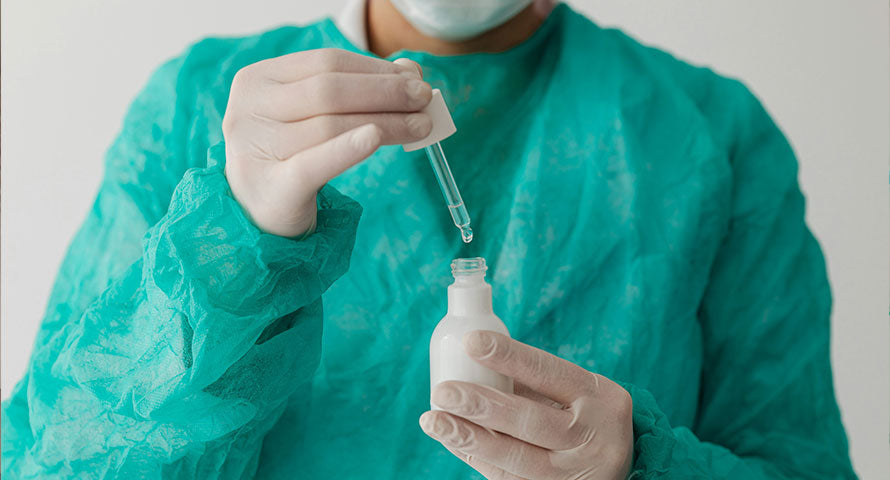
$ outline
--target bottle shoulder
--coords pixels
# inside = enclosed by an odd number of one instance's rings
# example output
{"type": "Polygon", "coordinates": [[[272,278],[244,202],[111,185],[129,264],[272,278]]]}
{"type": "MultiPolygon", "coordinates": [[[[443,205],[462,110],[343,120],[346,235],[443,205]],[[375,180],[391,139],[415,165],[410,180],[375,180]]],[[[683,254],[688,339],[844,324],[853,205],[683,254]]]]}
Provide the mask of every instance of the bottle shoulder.
{"type": "Polygon", "coordinates": [[[493,313],[468,316],[461,316],[448,314],[439,322],[433,332],[433,338],[451,334],[462,336],[464,333],[475,330],[486,330],[498,332],[509,336],[509,333],[503,321],[493,313]]]}

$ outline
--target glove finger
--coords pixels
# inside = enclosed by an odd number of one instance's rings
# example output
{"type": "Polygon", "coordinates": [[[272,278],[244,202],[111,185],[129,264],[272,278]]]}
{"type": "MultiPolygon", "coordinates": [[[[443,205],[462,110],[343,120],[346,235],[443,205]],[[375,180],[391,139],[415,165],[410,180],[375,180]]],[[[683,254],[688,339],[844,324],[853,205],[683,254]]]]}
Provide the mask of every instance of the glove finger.
{"type": "Polygon", "coordinates": [[[400,58],[393,61],[394,64],[416,71],[417,75],[421,80],[423,78],[423,74],[422,67],[416,62],[407,58],[400,58]]]}
{"type": "Polygon", "coordinates": [[[285,181],[291,185],[296,184],[309,188],[320,189],[323,185],[349,168],[367,158],[380,146],[381,138],[381,129],[373,124],[367,124],[348,131],[322,143],[299,153],[280,163],[281,167],[285,172],[285,181]]]}
{"type": "Polygon", "coordinates": [[[319,115],[347,113],[412,112],[420,111],[431,101],[432,89],[428,83],[405,75],[393,74],[366,74],[333,72],[335,73],[322,73],[293,83],[277,84],[264,88],[250,100],[252,113],[259,116],[283,122],[299,121],[319,115]]]}
{"type": "Polygon", "coordinates": [[[326,48],[321,49],[298,52],[264,60],[251,65],[243,70],[247,75],[280,83],[295,82],[320,73],[340,72],[349,73],[382,74],[404,74],[420,78],[416,66],[399,61],[393,62],[358,54],[340,49],[326,48]]]}
{"type": "Polygon", "coordinates": [[[583,368],[549,353],[495,332],[477,330],[466,334],[463,339],[464,347],[468,354],[481,364],[498,372],[511,377],[546,396],[565,405],[569,405],[579,396],[594,393],[589,390],[592,385],[596,385],[595,375],[583,368]]]}
{"type": "Polygon", "coordinates": [[[422,415],[420,421],[422,429],[431,437],[442,443],[445,447],[461,451],[469,457],[473,457],[520,477],[531,478],[551,478],[557,474],[550,460],[550,452],[507,435],[487,429],[461,418],[443,411],[428,411],[422,415]]]}
{"type": "Polygon", "coordinates": [[[514,394],[543,404],[550,407],[560,409],[565,409],[566,406],[547,397],[539,392],[536,391],[519,381],[514,379],[514,394]]]}
{"type": "Polygon", "coordinates": [[[450,451],[450,452],[463,461],[482,475],[488,480],[527,480],[494,466],[475,457],[469,456],[457,450],[447,447],[445,448],[450,451]]]}
{"type": "Polygon", "coordinates": [[[585,422],[577,420],[571,411],[553,408],[518,395],[505,393],[490,387],[465,382],[447,381],[439,384],[432,390],[431,402],[446,411],[486,428],[501,432],[528,443],[550,450],[569,450],[582,444],[590,438],[591,434],[585,422]]]}
{"type": "Polygon", "coordinates": [[[381,128],[381,145],[398,145],[423,139],[428,135],[432,127],[432,121],[427,113],[379,113],[377,114],[346,114],[317,116],[300,122],[286,123],[279,123],[267,133],[266,144],[274,145],[273,152],[276,158],[287,158],[295,153],[308,149],[362,125],[373,124],[381,128]]]}

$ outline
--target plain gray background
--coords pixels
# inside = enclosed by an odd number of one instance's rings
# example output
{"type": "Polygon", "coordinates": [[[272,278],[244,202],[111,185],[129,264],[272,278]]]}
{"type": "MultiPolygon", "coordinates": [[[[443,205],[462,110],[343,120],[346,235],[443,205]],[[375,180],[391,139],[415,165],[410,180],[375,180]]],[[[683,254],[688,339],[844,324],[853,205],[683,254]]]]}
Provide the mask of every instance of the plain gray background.
{"type": "MultiPolygon", "coordinates": [[[[603,25],[617,25],[644,42],[660,46],[688,60],[744,80],[764,102],[793,145],[801,162],[800,180],[808,200],[808,221],[826,253],[835,298],[832,353],[837,392],[849,435],[854,463],[862,478],[888,478],[890,459],[888,452],[888,290],[888,161],[890,149],[889,2],[882,0],[749,0],[744,2],[613,0],[577,0],[568,2],[603,25]]],[[[310,2],[306,1],[159,0],[138,3],[103,0],[9,0],[2,3],[2,275],[2,388],[4,397],[23,374],[54,276],[69,241],[89,210],[100,179],[103,154],[117,132],[127,104],[159,63],[183,50],[190,43],[205,35],[250,33],[282,24],[303,23],[339,11],[345,1],[310,2]]]]}

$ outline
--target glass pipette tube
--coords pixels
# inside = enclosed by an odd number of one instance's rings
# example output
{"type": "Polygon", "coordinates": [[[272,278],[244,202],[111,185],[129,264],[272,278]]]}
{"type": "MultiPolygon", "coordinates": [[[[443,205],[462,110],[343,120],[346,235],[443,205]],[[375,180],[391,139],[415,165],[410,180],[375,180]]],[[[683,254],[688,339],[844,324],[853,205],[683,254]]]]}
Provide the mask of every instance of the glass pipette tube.
{"type": "Polygon", "coordinates": [[[468,243],[472,241],[473,237],[473,232],[470,226],[470,218],[452,174],[443,150],[439,142],[424,147],[435,174],[454,223],[460,230],[463,242],[468,243]]]}

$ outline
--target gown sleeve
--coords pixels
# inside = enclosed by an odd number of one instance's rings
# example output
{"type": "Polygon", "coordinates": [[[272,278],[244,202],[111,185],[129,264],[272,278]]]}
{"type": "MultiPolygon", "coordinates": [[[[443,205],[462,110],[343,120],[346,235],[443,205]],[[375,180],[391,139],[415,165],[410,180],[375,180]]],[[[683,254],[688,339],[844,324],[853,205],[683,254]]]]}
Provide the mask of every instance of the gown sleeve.
{"type": "Polygon", "coordinates": [[[298,241],[260,232],[249,220],[232,195],[224,175],[225,145],[202,146],[190,133],[190,100],[183,86],[194,84],[180,57],[158,69],[130,107],[122,131],[106,155],[104,175],[92,208],[71,244],[57,276],[26,373],[2,407],[2,474],[5,479],[89,478],[194,479],[249,477],[255,471],[263,438],[282,413],[289,394],[313,376],[321,355],[322,293],[347,270],[361,207],[329,186],[319,193],[317,231],[298,241]],[[207,167],[176,170],[178,152],[199,148],[206,150],[207,167]]]}
{"type": "Polygon", "coordinates": [[[733,174],[732,215],[727,233],[712,266],[709,283],[698,314],[703,331],[704,357],[698,415],[693,429],[672,426],[650,392],[631,384],[622,384],[632,395],[634,406],[635,461],[630,478],[719,478],[723,479],[856,478],[849,459],[847,440],[834,394],[829,350],[831,297],[823,255],[804,221],[804,200],[797,183],[797,164],[790,146],[755,97],[739,84],[741,102],[730,156],[733,174]]]}

